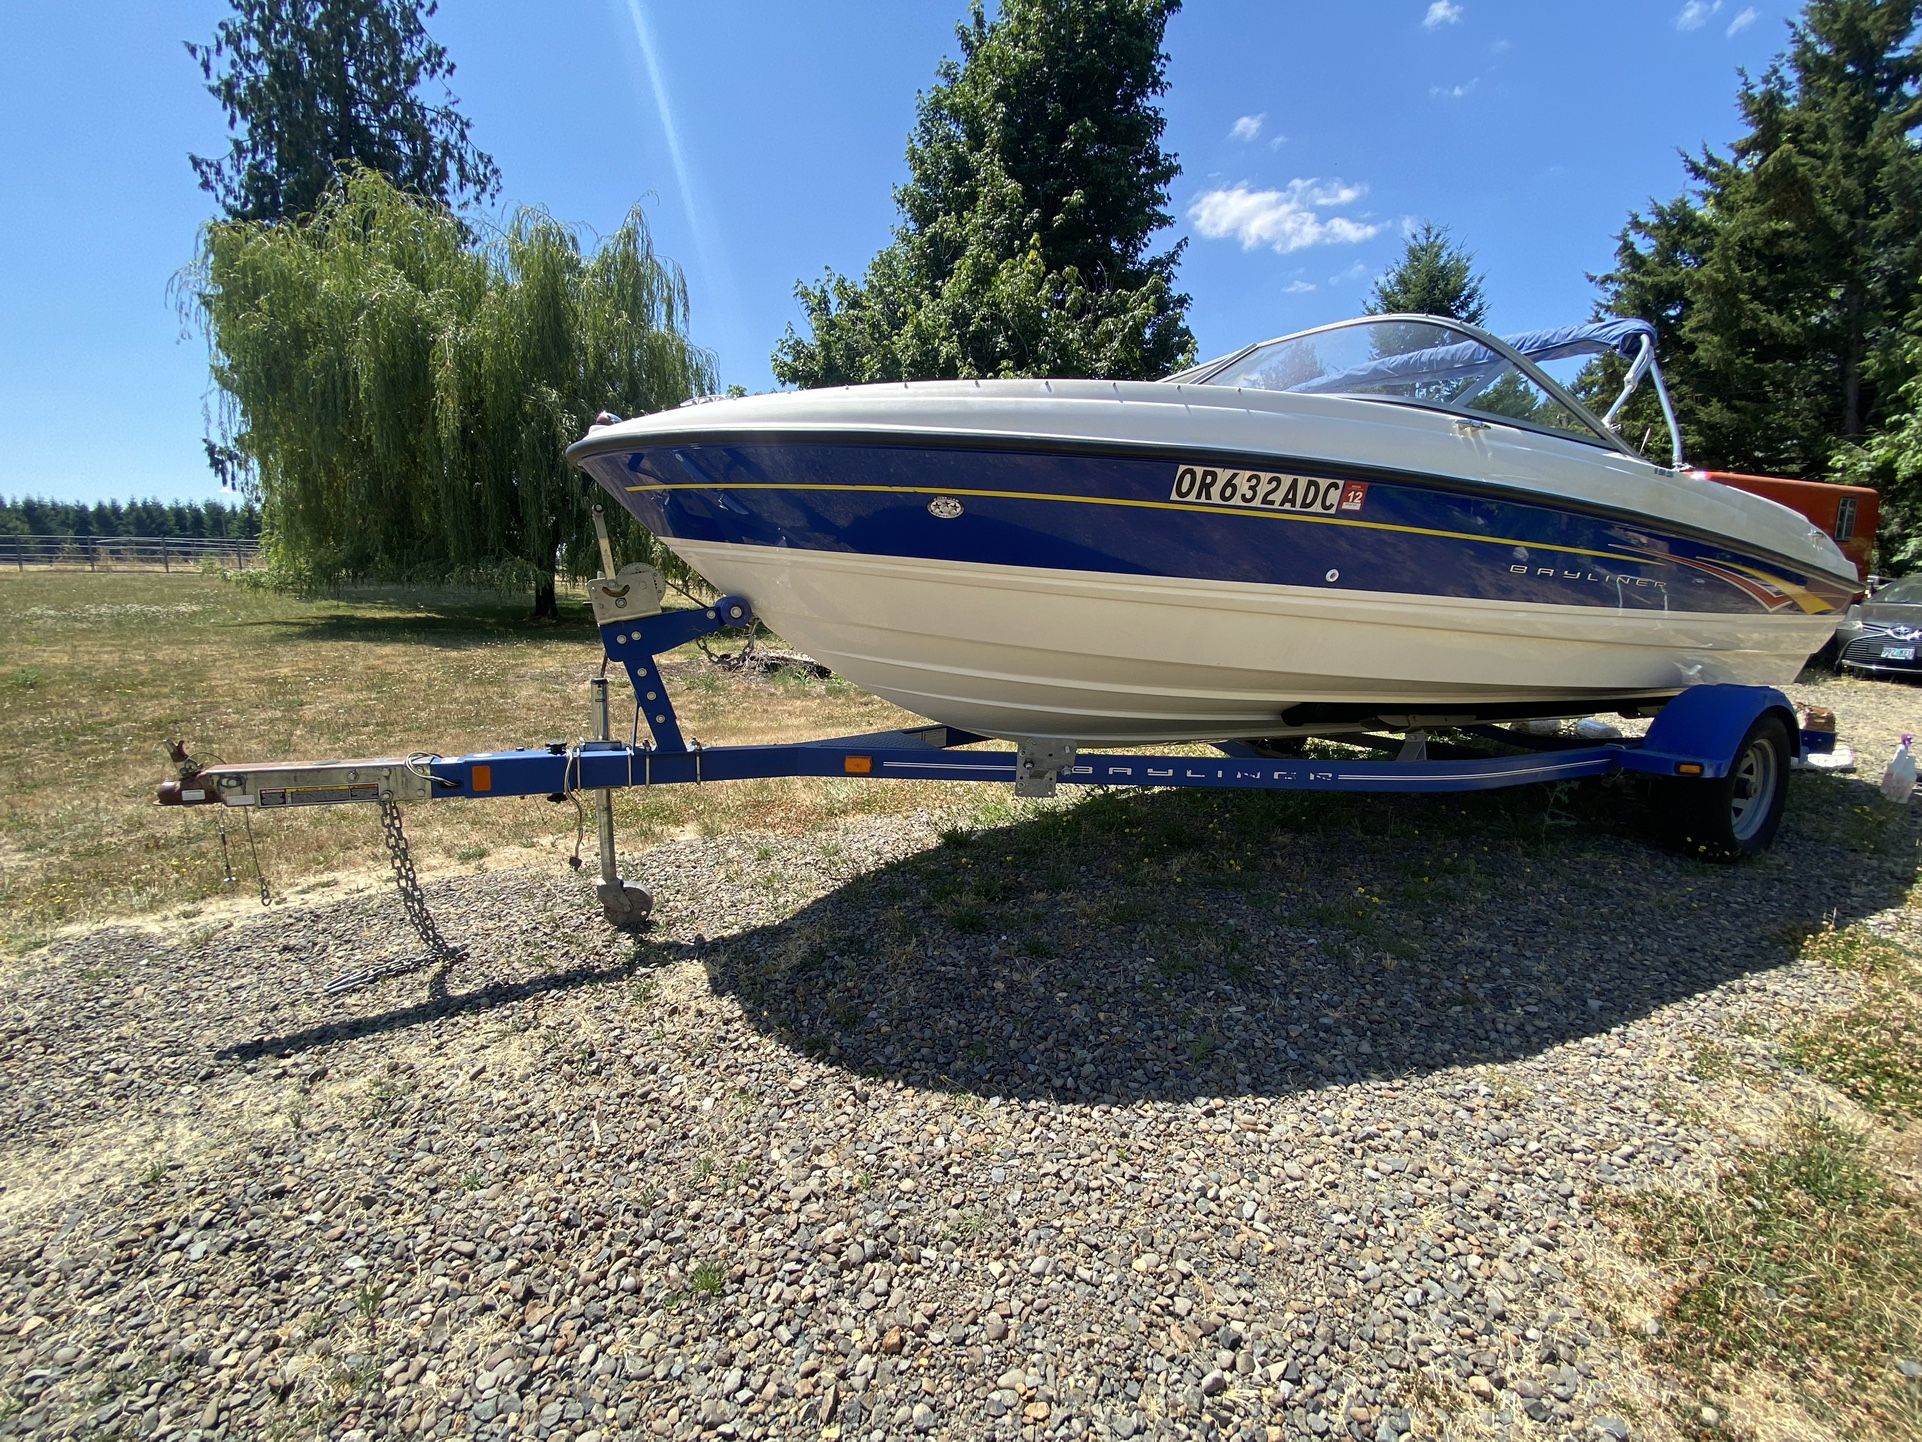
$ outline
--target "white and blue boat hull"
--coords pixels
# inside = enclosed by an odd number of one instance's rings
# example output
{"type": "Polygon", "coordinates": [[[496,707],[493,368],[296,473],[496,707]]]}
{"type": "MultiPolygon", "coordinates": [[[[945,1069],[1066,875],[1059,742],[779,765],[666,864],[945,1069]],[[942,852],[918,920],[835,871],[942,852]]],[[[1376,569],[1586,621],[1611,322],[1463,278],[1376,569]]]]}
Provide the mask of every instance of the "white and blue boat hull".
{"type": "Polygon", "coordinates": [[[1258,737],[1405,722],[1581,713],[1664,698],[1698,682],[1782,683],[1831,635],[1854,590],[1847,561],[1801,518],[1769,502],[1574,441],[1496,427],[1465,429],[1444,414],[1323,397],[1223,391],[1189,385],[1021,381],[880,386],[712,403],[598,429],[573,449],[573,459],[719,590],[745,595],[782,636],[866,689],[943,723],[991,735],[1127,743],[1258,737]]]}

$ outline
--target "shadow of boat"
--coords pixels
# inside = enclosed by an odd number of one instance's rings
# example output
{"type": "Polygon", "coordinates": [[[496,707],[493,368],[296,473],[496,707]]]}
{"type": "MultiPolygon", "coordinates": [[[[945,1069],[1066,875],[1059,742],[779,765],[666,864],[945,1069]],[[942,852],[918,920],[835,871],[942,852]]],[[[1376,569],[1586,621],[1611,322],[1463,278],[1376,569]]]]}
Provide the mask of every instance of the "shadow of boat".
{"type": "Polygon", "coordinates": [[[345,1017],[224,1048],[223,1058],[282,1055],[556,994],[619,986],[640,970],[698,956],[715,992],[737,998],[750,1024],[781,1044],[849,1070],[920,1087],[1072,1103],[1285,1095],[1343,1083],[1511,1061],[1615,1030],[1713,987],[1793,962],[1811,932],[1872,915],[1904,900],[1917,878],[1917,819],[1886,807],[1864,779],[1797,776],[1777,849],[1740,867],[1704,865],[1651,847],[1639,788],[1627,783],[1430,798],[1162,792],[1112,794],[944,835],[941,843],[860,873],[772,923],[695,942],[605,935],[605,951],[626,957],[511,981],[443,976],[432,996],[381,1013],[345,1017]]]}

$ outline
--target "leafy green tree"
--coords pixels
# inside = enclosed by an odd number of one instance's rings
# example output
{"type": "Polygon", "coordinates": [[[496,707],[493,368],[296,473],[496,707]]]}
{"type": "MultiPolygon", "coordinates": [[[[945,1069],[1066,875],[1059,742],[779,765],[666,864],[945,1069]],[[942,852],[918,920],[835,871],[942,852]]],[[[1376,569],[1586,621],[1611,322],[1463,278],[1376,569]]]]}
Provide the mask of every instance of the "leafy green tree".
{"type": "MultiPolygon", "coordinates": [[[[562,455],[604,406],[630,414],[659,409],[714,388],[712,360],[686,339],[687,295],[679,268],[656,256],[639,209],[590,256],[572,231],[539,210],[525,210],[491,243],[475,249],[456,217],[370,171],[354,170],[308,219],[277,225],[242,221],[208,227],[190,294],[210,341],[225,436],[260,494],[269,562],[290,578],[314,584],[349,577],[489,576],[533,585],[537,617],[555,614],[555,572],[592,564],[590,503],[562,455]]],[[[616,524],[644,550],[646,536],[620,514],[616,524]]]]}
{"type": "Polygon", "coordinates": [[[1885,424],[1912,364],[1902,346],[1902,324],[1922,294],[1922,154],[1915,137],[1922,120],[1922,55],[1915,36],[1920,0],[1810,0],[1783,53],[1758,80],[1744,74],[1737,102],[1747,129],[1727,154],[1683,155],[1688,187],[1676,200],[1633,215],[1619,238],[1615,270],[1599,277],[1603,312],[1650,318],[1665,341],[1664,365],[1696,459],[1720,466],[1797,475],[1825,473],[1843,445],[1857,443],[1885,424]]]}
{"type": "Polygon", "coordinates": [[[1480,325],[1487,310],[1483,276],[1474,271],[1473,255],[1451,241],[1449,229],[1425,221],[1418,232],[1407,238],[1401,258],[1391,270],[1377,280],[1365,308],[1368,314],[1412,313],[1444,316],[1480,325]]]}
{"type": "Polygon", "coordinates": [[[338,166],[356,164],[385,174],[402,189],[452,206],[464,198],[487,200],[499,190],[499,173],[492,159],[473,145],[470,126],[447,87],[455,67],[424,27],[437,6],[430,0],[233,0],[235,15],[221,22],[210,45],[185,42],[235,134],[225,157],[189,156],[196,175],[231,220],[276,221],[313,212],[335,181],[338,166]],[[419,93],[428,82],[441,82],[438,101],[419,93]]]}
{"type": "Polygon", "coordinates": [[[1194,346],[1173,281],[1182,243],[1155,253],[1151,240],[1169,221],[1168,186],[1180,168],[1160,144],[1165,122],[1154,100],[1166,90],[1163,34],[1179,0],[1005,0],[992,25],[974,0],[970,21],[957,29],[962,58],[942,61],[935,86],[921,97],[907,152],[909,180],[894,192],[901,220],[858,284],[830,271],[819,283],[796,286],[810,334],[789,329],[772,356],[776,378],[803,387],[881,380],[1038,375],[1150,378],[1189,364],[1194,346]]]}
{"type": "Polygon", "coordinates": [[[1912,316],[1898,358],[1908,377],[1896,394],[1889,423],[1860,445],[1844,445],[1837,453],[1833,467],[1836,479],[1875,487],[1882,494],[1881,561],[1883,568],[1906,572],[1922,566],[1922,309],[1912,316]]]}

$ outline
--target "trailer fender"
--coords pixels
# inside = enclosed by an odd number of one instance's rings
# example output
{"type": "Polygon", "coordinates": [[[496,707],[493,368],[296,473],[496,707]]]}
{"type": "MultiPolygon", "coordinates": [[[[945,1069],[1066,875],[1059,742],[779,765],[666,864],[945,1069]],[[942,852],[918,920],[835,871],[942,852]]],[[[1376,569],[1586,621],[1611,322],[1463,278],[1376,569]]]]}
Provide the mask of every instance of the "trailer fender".
{"type": "Polygon", "coordinates": [[[1763,715],[1778,714],[1787,732],[1792,755],[1801,755],[1801,738],[1796,714],[1787,697],[1775,687],[1716,684],[1691,687],[1667,703],[1652,722],[1643,745],[1625,754],[1624,769],[1659,776],[1719,779],[1726,775],[1745,736],[1763,715]]]}

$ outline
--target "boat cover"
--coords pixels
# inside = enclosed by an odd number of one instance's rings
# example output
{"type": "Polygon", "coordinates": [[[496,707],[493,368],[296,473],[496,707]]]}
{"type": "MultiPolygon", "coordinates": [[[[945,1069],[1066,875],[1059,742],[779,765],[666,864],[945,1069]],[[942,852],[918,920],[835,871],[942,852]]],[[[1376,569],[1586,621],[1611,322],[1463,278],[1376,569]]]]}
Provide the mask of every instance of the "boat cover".
{"type": "MultiPolygon", "coordinates": [[[[1488,378],[1513,365],[1507,358],[1470,339],[1458,343],[1385,356],[1354,367],[1316,377],[1287,388],[1302,393],[1338,392],[1381,381],[1412,380],[1450,381],[1488,378]]],[[[1537,363],[1584,355],[1600,355],[1612,351],[1634,357],[1645,340],[1653,342],[1656,330],[1648,321],[1630,318],[1527,332],[1501,337],[1514,350],[1537,363]]]]}

